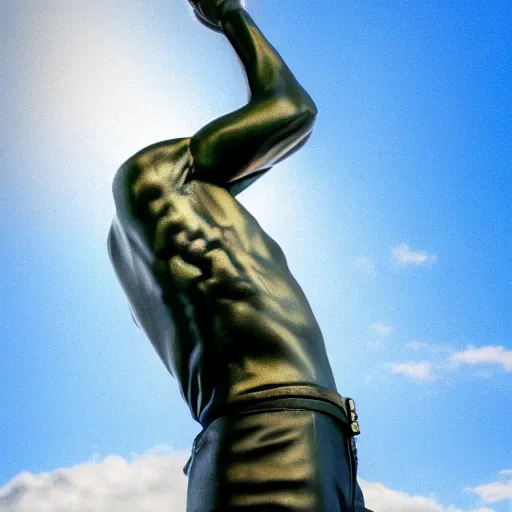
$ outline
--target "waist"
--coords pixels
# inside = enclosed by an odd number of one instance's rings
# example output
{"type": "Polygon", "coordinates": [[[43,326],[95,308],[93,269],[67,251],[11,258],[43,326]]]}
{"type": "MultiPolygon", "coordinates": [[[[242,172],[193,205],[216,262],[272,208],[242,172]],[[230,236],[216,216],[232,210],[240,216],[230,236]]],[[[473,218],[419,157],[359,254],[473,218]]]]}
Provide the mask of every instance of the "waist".
{"type": "Polygon", "coordinates": [[[194,441],[191,455],[183,469],[185,475],[187,475],[199,442],[209,426],[217,419],[226,416],[284,410],[303,410],[316,411],[327,414],[339,422],[346,435],[351,438],[360,433],[354,401],[350,398],[344,398],[336,392],[317,385],[292,385],[258,391],[242,395],[213,410],[209,409],[200,416],[199,421],[203,428],[194,441]]]}
{"type": "Polygon", "coordinates": [[[202,414],[199,420],[204,430],[214,421],[223,416],[228,416],[236,414],[246,414],[276,410],[291,409],[303,409],[316,411],[328,414],[343,424],[344,429],[350,435],[359,435],[359,427],[353,399],[343,397],[336,392],[317,385],[291,385],[252,392],[232,399],[227,403],[212,410],[209,409],[202,414]]]}

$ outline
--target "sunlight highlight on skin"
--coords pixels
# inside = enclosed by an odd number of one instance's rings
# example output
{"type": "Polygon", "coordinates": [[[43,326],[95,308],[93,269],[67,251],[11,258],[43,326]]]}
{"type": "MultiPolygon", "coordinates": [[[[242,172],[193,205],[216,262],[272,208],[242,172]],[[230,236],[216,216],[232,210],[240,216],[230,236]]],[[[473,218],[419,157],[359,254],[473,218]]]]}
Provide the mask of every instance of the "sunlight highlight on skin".
{"type": "MultiPolygon", "coordinates": [[[[41,11],[28,11],[23,37],[31,42],[20,50],[19,68],[27,87],[20,91],[25,109],[19,112],[19,131],[33,137],[31,143],[38,153],[36,157],[51,168],[51,173],[43,169],[34,170],[34,164],[26,167],[31,176],[18,176],[25,189],[30,188],[34,196],[51,195],[62,211],[73,209],[73,214],[82,217],[87,213],[103,232],[113,212],[111,181],[119,165],[137,151],[154,142],[192,135],[213,117],[214,106],[199,98],[194,98],[193,104],[184,100],[189,94],[187,82],[201,81],[201,77],[187,76],[186,49],[181,41],[181,48],[169,54],[170,41],[162,41],[143,30],[134,34],[130,25],[136,14],[119,16],[114,5],[104,5],[100,14],[96,7],[86,4],[65,5],[56,2],[51,5],[52,16],[48,17],[41,11]],[[167,55],[165,63],[161,63],[161,54],[167,55]]],[[[285,218],[283,198],[273,200],[271,205],[261,205],[255,196],[251,201],[262,216],[262,221],[275,224],[275,218],[285,218]]],[[[139,19],[138,24],[144,27],[148,22],[139,19]]],[[[190,23],[199,24],[195,17],[190,23]]],[[[289,209],[294,202],[287,201],[289,209]]]]}

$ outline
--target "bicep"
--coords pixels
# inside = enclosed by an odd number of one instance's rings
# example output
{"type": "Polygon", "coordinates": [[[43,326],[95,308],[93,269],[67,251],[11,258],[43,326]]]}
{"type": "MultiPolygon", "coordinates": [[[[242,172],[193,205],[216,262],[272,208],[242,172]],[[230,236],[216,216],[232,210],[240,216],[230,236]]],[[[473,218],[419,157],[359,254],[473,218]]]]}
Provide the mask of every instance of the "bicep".
{"type": "Polygon", "coordinates": [[[273,165],[295,152],[302,145],[313,129],[316,115],[308,109],[301,108],[288,98],[273,97],[269,99],[254,101],[242,108],[218,119],[209,124],[193,136],[190,142],[190,150],[194,166],[192,179],[202,180],[223,186],[236,182],[240,185],[251,184],[273,165]]]}

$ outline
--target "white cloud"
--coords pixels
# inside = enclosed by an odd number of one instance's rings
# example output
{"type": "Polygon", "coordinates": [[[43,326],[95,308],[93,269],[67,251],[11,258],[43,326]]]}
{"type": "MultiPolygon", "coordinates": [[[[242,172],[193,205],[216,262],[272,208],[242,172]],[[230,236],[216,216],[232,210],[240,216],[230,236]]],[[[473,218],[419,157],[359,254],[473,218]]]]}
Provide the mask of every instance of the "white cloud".
{"type": "Polygon", "coordinates": [[[437,261],[437,255],[432,254],[428,254],[427,252],[422,250],[412,251],[406,243],[403,243],[393,248],[392,249],[392,256],[395,262],[401,265],[420,265],[428,263],[432,263],[437,261]]]}
{"type": "Polygon", "coordinates": [[[0,512],[7,512],[160,512],[164,510],[171,512],[184,512],[186,507],[186,495],[187,479],[181,470],[188,457],[188,453],[168,453],[164,455],[160,452],[153,451],[141,456],[134,456],[130,461],[118,456],[109,456],[104,459],[36,475],[25,472],[18,475],[0,490],[0,512]]]}
{"type": "MultiPolygon", "coordinates": [[[[407,348],[417,351],[425,350],[432,355],[433,361],[410,361],[399,363],[393,363],[385,365],[391,373],[403,375],[412,379],[426,381],[432,381],[457,369],[464,365],[473,366],[493,365],[500,366],[507,372],[512,372],[512,350],[507,350],[500,346],[486,346],[478,348],[469,344],[464,351],[454,352],[452,348],[446,345],[435,345],[415,340],[406,344],[407,348]],[[433,374],[433,368],[436,368],[436,375],[433,374]]],[[[474,373],[474,377],[491,378],[495,372],[495,368],[488,366],[474,373]]]]}
{"type": "MultiPolygon", "coordinates": [[[[169,452],[166,448],[154,450],[127,460],[118,456],[111,456],[72,467],[41,474],[21,473],[0,490],[0,512],[118,512],[160,512],[164,510],[171,512],[184,512],[186,508],[187,480],[181,471],[189,453],[179,452],[169,452]]],[[[496,512],[489,508],[480,508],[463,510],[453,506],[443,506],[431,497],[413,496],[404,492],[388,489],[383,484],[359,479],[367,507],[376,512],[496,512]]],[[[507,494],[485,494],[483,485],[469,491],[475,492],[485,501],[489,502],[507,499],[507,494]]]]}
{"type": "MultiPolygon", "coordinates": [[[[478,348],[469,344],[464,351],[454,352],[452,348],[446,345],[435,345],[415,340],[406,344],[407,348],[417,351],[421,350],[425,350],[432,354],[435,359],[434,364],[437,372],[446,373],[457,369],[464,365],[472,366],[493,365],[501,366],[504,370],[508,372],[512,371],[512,350],[507,350],[500,346],[486,346],[478,348]],[[442,360],[437,357],[443,353],[445,353],[442,360]]],[[[432,373],[433,363],[425,360],[420,362],[415,362],[411,361],[403,363],[391,364],[387,365],[391,372],[397,374],[401,374],[417,380],[434,380],[437,378],[432,373]]],[[[491,367],[487,367],[473,375],[483,378],[490,378],[495,373],[491,367]]]]}
{"type": "Polygon", "coordinates": [[[365,498],[366,507],[376,512],[494,512],[493,509],[485,508],[481,508],[464,511],[454,506],[444,506],[434,499],[429,497],[419,496],[412,496],[404,492],[388,489],[383,484],[374,482],[369,482],[359,479],[365,498]]]}
{"type": "Polygon", "coordinates": [[[391,365],[391,372],[395,374],[400,374],[416,380],[434,380],[435,378],[431,371],[431,363],[427,361],[422,361],[420,362],[409,362],[394,364],[391,365]]]}
{"type": "Polygon", "coordinates": [[[480,485],[473,488],[468,488],[464,490],[477,494],[482,501],[486,503],[494,503],[508,500],[512,505],[512,470],[504,470],[499,473],[501,480],[487,484],[480,485]]]}
{"type": "Polygon", "coordinates": [[[394,333],[394,329],[391,325],[383,323],[380,323],[376,322],[378,323],[373,323],[369,326],[369,330],[376,334],[380,336],[385,337],[389,336],[394,333]]]}
{"type": "Polygon", "coordinates": [[[474,346],[468,345],[466,350],[452,354],[449,361],[457,367],[463,364],[475,366],[475,365],[494,364],[502,366],[507,372],[512,371],[512,350],[507,350],[500,346],[486,346],[478,348],[474,346]]]}

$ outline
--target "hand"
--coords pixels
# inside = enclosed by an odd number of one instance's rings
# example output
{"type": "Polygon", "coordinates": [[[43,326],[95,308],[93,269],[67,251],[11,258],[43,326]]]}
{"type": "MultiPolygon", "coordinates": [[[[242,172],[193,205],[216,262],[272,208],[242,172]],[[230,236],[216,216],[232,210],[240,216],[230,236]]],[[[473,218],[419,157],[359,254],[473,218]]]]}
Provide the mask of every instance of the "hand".
{"type": "Polygon", "coordinates": [[[222,32],[221,21],[224,14],[227,10],[235,10],[241,8],[241,0],[189,0],[189,2],[193,7],[195,15],[202,24],[215,31],[222,32]]]}

